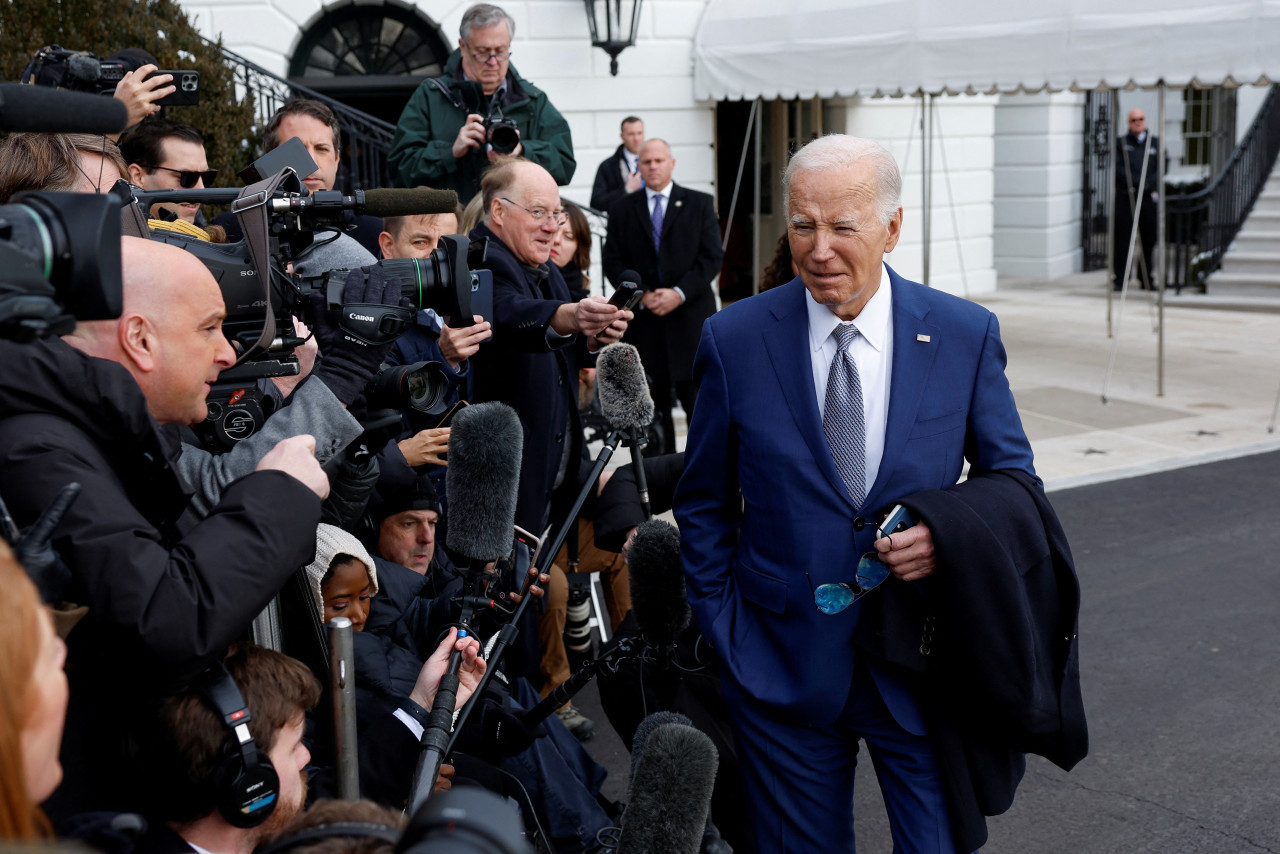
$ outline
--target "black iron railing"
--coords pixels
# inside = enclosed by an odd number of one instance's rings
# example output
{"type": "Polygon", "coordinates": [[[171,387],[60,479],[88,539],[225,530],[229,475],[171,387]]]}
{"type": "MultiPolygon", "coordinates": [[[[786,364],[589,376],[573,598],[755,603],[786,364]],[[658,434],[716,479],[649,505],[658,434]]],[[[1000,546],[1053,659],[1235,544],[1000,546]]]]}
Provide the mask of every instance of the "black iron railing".
{"type": "Polygon", "coordinates": [[[239,97],[252,97],[255,110],[255,130],[260,137],[253,141],[259,145],[261,132],[278,108],[292,98],[305,97],[321,101],[334,110],[342,130],[341,164],[339,172],[339,188],[345,191],[391,186],[386,160],[395,130],[395,126],[310,89],[275,75],[247,59],[223,47],[224,58],[235,67],[234,75],[239,97]]]}
{"type": "Polygon", "coordinates": [[[1180,293],[1185,286],[1206,289],[1207,276],[1220,268],[1225,252],[1238,233],[1268,178],[1280,152],[1280,87],[1272,86],[1249,129],[1235,149],[1223,170],[1202,189],[1180,194],[1169,194],[1166,207],[1169,285],[1180,293]]]}

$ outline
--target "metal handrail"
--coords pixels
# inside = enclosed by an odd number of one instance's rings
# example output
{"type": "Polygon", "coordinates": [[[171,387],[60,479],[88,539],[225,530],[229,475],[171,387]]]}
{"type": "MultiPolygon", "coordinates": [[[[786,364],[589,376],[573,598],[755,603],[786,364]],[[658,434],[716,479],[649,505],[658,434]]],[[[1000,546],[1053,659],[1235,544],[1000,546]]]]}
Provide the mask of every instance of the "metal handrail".
{"type": "MultiPolygon", "coordinates": [[[[239,96],[252,98],[255,111],[255,131],[260,135],[278,108],[290,99],[304,97],[323,102],[335,112],[339,122],[343,139],[340,155],[339,188],[345,191],[391,186],[387,158],[395,131],[395,126],[306,87],[273,74],[250,60],[224,47],[220,47],[223,57],[234,66],[234,77],[239,96]]],[[[205,39],[209,44],[217,46],[215,42],[205,39]]]]}
{"type": "Polygon", "coordinates": [[[1226,251],[1239,232],[1270,175],[1280,151],[1280,87],[1272,86],[1253,121],[1221,172],[1205,188],[1187,193],[1170,193],[1166,202],[1169,285],[1180,293],[1183,287],[1194,286],[1206,291],[1208,275],[1219,269],[1226,251]]]}

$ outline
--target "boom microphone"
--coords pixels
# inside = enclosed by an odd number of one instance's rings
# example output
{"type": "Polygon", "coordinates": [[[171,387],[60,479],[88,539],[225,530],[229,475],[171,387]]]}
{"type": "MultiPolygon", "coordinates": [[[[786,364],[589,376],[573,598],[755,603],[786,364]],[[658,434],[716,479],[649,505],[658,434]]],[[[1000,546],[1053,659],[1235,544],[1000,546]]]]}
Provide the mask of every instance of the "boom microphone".
{"type": "Polygon", "coordinates": [[[364,212],[368,215],[376,217],[390,217],[455,213],[458,205],[457,194],[451,190],[441,190],[422,188],[399,189],[395,188],[378,188],[364,191],[364,212]]]}
{"type": "Polygon", "coordinates": [[[127,123],[127,110],[124,103],[114,98],[86,93],[58,90],[43,86],[15,84],[0,84],[0,130],[18,132],[63,133],[116,133],[123,130],[127,123]]]}
{"type": "Polygon", "coordinates": [[[654,404],[649,392],[644,370],[638,352],[634,346],[626,343],[613,343],[601,350],[597,359],[597,390],[602,412],[612,428],[619,430],[633,429],[643,431],[652,423],[654,415],[654,404]]]}
{"type": "Polygon", "coordinates": [[[622,818],[617,854],[698,854],[704,837],[719,756],[711,739],[693,727],[677,723],[667,723],[654,728],[640,750],[631,781],[630,800],[622,818]]]}
{"type": "Polygon", "coordinates": [[[667,649],[674,645],[680,633],[689,625],[691,616],[680,553],[680,537],[678,531],[666,521],[650,519],[639,526],[627,555],[633,613],[646,641],[659,649],[667,649]]]}
{"type": "Polygon", "coordinates": [[[487,402],[463,408],[453,420],[449,443],[449,464],[446,471],[446,486],[450,507],[446,544],[450,550],[462,554],[474,562],[487,563],[509,555],[512,547],[523,440],[521,424],[514,410],[501,402],[487,402]]]}

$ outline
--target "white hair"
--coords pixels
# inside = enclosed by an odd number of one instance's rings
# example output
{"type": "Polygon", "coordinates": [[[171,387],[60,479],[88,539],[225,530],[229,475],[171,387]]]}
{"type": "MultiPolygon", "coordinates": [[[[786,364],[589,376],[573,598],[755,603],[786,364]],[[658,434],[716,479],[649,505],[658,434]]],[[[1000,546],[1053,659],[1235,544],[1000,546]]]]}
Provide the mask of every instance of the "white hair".
{"type": "Polygon", "coordinates": [[[782,176],[784,209],[789,209],[790,183],[797,172],[844,168],[866,159],[871,160],[875,171],[877,203],[882,223],[888,225],[900,206],[901,176],[895,160],[889,151],[873,140],[840,134],[830,134],[809,142],[792,156],[782,176]]]}
{"type": "Polygon", "coordinates": [[[508,27],[510,37],[514,38],[516,29],[514,18],[503,9],[495,5],[484,3],[480,3],[472,6],[465,12],[460,25],[460,37],[469,44],[474,30],[479,29],[485,29],[505,21],[508,27]]]}

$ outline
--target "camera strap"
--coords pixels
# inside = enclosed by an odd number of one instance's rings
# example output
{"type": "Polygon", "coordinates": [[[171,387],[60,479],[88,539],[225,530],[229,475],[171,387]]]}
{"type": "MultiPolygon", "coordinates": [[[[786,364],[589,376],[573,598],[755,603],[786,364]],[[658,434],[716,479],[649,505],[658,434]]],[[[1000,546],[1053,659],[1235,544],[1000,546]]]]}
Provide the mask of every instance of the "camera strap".
{"type": "Polygon", "coordinates": [[[274,313],[271,309],[271,257],[269,237],[269,211],[266,202],[273,197],[279,187],[291,177],[296,185],[298,181],[295,171],[286,168],[272,176],[248,186],[243,190],[231,206],[241,226],[258,280],[262,286],[262,297],[264,308],[264,326],[257,342],[239,356],[237,365],[267,349],[277,336],[277,332],[274,313]]]}

